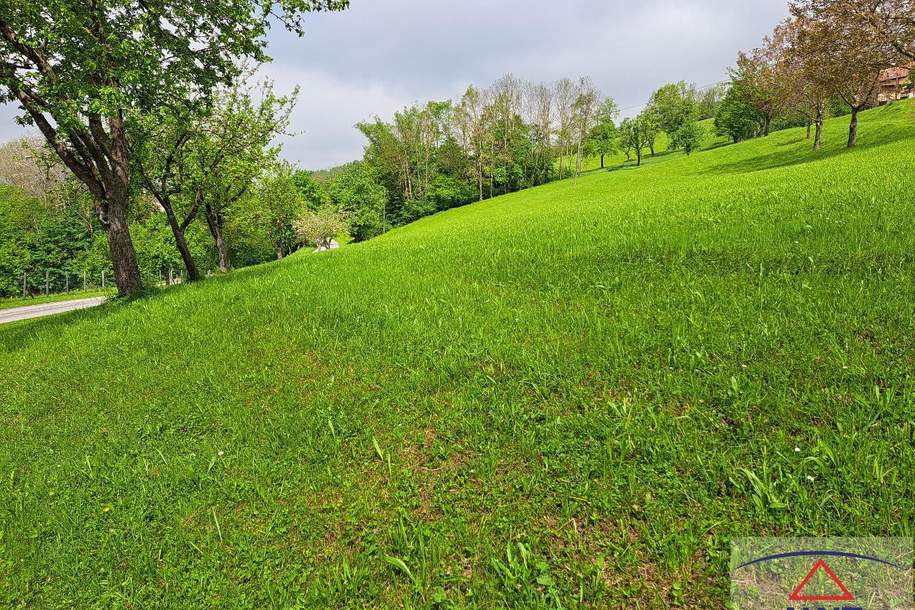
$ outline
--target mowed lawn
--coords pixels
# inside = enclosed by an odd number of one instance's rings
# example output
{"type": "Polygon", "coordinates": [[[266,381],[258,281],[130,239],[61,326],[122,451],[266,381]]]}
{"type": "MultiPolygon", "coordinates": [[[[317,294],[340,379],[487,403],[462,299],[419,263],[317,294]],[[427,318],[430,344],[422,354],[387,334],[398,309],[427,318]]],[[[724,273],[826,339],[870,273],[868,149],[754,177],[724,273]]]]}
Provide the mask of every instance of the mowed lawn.
{"type": "Polygon", "coordinates": [[[725,607],[729,585],[729,542],[734,535],[913,535],[915,520],[915,105],[901,103],[863,114],[859,148],[845,150],[847,118],[828,122],[825,151],[814,154],[800,129],[692,155],[668,154],[638,168],[616,168],[436,215],[370,242],[321,255],[307,254],[142,299],[0,328],[0,606],[15,608],[130,608],[441,607],[478,608],[725,607]]]}

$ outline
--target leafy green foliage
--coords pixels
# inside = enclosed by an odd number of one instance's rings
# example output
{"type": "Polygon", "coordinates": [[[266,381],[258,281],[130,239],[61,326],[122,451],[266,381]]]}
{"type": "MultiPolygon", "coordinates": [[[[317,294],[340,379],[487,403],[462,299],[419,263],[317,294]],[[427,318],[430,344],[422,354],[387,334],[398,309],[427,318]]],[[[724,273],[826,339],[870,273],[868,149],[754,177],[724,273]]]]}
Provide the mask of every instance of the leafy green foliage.
{"type": "Polygon", "coordinates": [[[608,98],[602,104],[598,116],[597,124],[590,131],[586,145],[586,153],[590,156],[599,156],[601,160],[601,167],[604,167],[605,157],[614,154],[618,149],[619,134],[615,122],[618,111],[616,104],[612,99],[608,98]]]}
{"type": "Polygon", "coordinates": [[[702,148],[705,131],[695,119],[685,120],[671,138],[671,148],[677,150],[682,150],[685,154],[689,155],[702,148]]]}
{"type": "Polygon", "coordinates": [[[300,240],[319,249],[324,250],[330,249],[333,241],[349,230],[349,215],[329,205],[325,205],[315,211],[306,210],[294,221],[294,230],[300,240]]]}
{"type": "Polygon", "coordinates": [[[257,189],[256,200],[259,205],[256,212],[264,225],[275,250],[278,260],[296,250],[299,243],[293,227],[294,222],[306,211],[307,205],[294,178],[294,170],[288,163],[280,163],[273,171],[262,178],[257,189]]]}
{"type": "Polygon", "coordinates": [[[651,121],[661,131],[665,132],[669,138],[673,149],[680,148],[680,143],[676,135],[686,124],[697,120],[699,115],[699,108],[697,100],[698,95],[695,88],[682,81],[678,83],[666,85],[654,92],[644,113],[646,121],[651,121]]]}
{"type": "Polygon", "coordinates": [[[718,114],[715,119],[716,132],[720,135],[727,135],[736,143],[754,137],[759,132],[762,116],[752,103],[752,94],[741,81],[734,81],[728,91],[719,109],[718,114]]]}
{"type": "MultiPolygon", "coordinates": [[[[105,240],[98,220],[92,215],[85,216],[83,206],[84,191],[73,192],[73,198],[55,199],[53,204],[26,195],[13,186],[2,186],[0,190],[0,296],[22,295],[24,273],[26,277],[26,292],[31,295],[43,293],[46,289],[52,292],[82,288],[84,281],[89,286],[101,285],[101,273],[105,273],[111,286],[112,271],[105,240]]],[[[131,226],[132,235],[142,275],[151,285],[168,276],[169,270],[178,271],[182,265],[164,216],[141,205],[134,210],[131,226]]],[[[191,249],[203,264],[205,270],[211,269],[213,255],[207,235],[199,231],[191,231],[188,239],[191,249]]]]}
{"type": "MultiPolygon", "coordinates": [[[[327,188],[327,196],[332,204],[339,210],[343,210],[349,219],[352,236],[356,241],[363,241],[379,235],[388,230],[389,222],[387,217],[388,197],[387,191],[378,181],[374,167],[362,162],[356,162],[345,167],[342,172],[331,181],[327,188]]],[[[432,198],[436,198],[442,177],[438,177],[433,185],[432,198]]]]}
{"type": "Polygon", "coordinates": [[[8,57],[31,56],[30,48],[48,51],[48,69],[39,67],[23,75],[0,74],[0,82],[5,100],[16,100],[15,91],[25,85],[41,92],[47,109],[62,128],[81,126],[88,115],[109,116],[122,112],[137,111],[143,114],[186,102],[194,92],[205,95],[217,87],[231,84],[239,74],[242,59],[265,62],[265,35],[274,14],[288,27],[300,31],[302,14],[319,10],[340,10],[349,4],[344,0],[284,0],[277,2],[262,0],[205,0],[133,1],[107,0],[97,3],[48,0],[39,4],[7,0],[0,2],[2,21],[11,34],[1,41],[8,57]],[[99,31],[88,26],[101,25],[99,31]]]}
{"type": "Polygon", "coordinates": [[[303,170],[296,170],[292,177],[297,189],[303,198],[308,208],[312,210],[316,210],[327,202],[327,195],[322,183],[315,179],[313,173],[303,170]]]}

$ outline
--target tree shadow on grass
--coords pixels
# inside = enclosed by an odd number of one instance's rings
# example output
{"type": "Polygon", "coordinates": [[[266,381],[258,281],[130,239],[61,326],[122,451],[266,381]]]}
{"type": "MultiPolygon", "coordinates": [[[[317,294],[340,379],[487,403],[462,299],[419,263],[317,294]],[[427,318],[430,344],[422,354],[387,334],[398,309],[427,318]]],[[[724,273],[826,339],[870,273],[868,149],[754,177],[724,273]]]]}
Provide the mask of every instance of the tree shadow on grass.
{"type": "Polygon", "coordinates": [[[784,143],[779,143],[778,146],[792,146],[796,147],[729,163],[709,167],[697,173],[714,175],[748,173],[817,162],[859,150],[865,150],[912,139],[912,132],[905,130],[880,130],[869,133],[862,133],[855,149],[851,150],[834,139],[832,145],[820,151],[812,151],[812,140],[809,146],[797,146],[801,143],[808,141],[804,138],[794,139],[784,143]]]}
{"type": "Polygon", "coordinates": [[[703,148],[700,152],[714,150],[725,147],[734,145],[733,141],[728,140],[728,141],[715,142],[703,148]]]}
{"type": "Polygon", "coordinates": [[[640,167],[633,162],[629,162],[612,167],[608,167],[597,171],[603,173],[610,173],[622,171],[630,171],[639,169],[640,167]]]}

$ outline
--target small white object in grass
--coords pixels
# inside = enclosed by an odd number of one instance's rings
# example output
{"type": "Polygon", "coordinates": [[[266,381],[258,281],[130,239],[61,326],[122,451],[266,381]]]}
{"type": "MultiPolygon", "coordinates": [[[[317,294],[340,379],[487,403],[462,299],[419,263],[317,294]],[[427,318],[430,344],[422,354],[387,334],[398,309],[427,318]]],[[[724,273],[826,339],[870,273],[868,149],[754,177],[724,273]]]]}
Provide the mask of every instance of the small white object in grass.
{"type": "Polygon", "coordinates": [[[799,447],[795,447],[794,450],[796,453],[800,453],[801,452],[801,448],[799,447]]]}
{"type": "Polygon", "coordinates": [[[219,456],[223,456],[224,455],[224,451],[223,450],[219,450],[218,453],[219,456]]]}
{"type": "Polygon", "coordinates": [[[328,243],[320,244],[314,251],[315,253],[327,251],[332,250],[339,249],[339,243],[335,240],[331,239],[328,243]]]}
{"type": "Polygon", "coordinates": [[[807,475],[806,478],[809,482],[814,482],[815,480],[815,478],[813,476],[809,475],[807,475]]]}

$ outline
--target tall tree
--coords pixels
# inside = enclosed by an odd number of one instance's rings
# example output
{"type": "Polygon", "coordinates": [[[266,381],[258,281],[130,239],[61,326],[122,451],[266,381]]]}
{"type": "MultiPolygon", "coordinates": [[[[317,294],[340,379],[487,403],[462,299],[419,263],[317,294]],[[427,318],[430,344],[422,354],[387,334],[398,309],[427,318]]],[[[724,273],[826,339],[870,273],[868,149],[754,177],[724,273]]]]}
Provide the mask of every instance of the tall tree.
{"type": "Polygon", "coordinates": [[[154,197],[164,212],[186,271],[188,281],[198,281],[201,276],[187,241],[186,232],[193,221],[197,218],[203,196],[202,192],[192,196],[184,211],[179,208],[193,175],[191,167],[193,157],[191,152],[197,123],[193,110],[179,105],[176,112],[163,112],[156,116],[141,117],[134,125],[146,123],[143,128],[148,136],[137,139],[141,145],[136,148],[134,160],[146,190],[154,197]]]}
{"type": "Polygon", "coordinates": [[[719,108],[715,121],[716,134],[721,135],[728,135],[734,143],[754,137],[758,132],[762,119],[757,107],[753,103],[753,95],[748,86],[743,80],[733,80],[726,95],[719,108]]]}
{"type": "Polygon", "coordinates": [[[298,188],[294,178],[295,170],[290,164],[281,162],[274,165],[270,172],[260,178],[253,202],[257,209],[258,219],[264,227],[273,245],[278,261],[296,250],[297,238],[293,225],[307,209],[305,200],[298,188]]]}
{"type": "Polygon", "coordinates": [[[800,33],[803,47],[821,62],[819,68],[823,82],[842,99],[851,111],[848,142],[848,147],[854,147],[857,142],[859,113],[874,102],[878,87],[880,71],[899,57],[897,51],[870,28],[864,27],[858,14],[847,9],[846,3],[822,3],[818,0],[801,0],[790,5],[795,18],[804,20],[807,25],[800,33]]]}
{"type": "Polygon", "coordinates": [[[578,87],[578,94],[572,107],[572,117],[576,149],[575,172],[576,177],[580,175],[582,170],[582,158],[588,135],[597,122],[600,99],[600,94],[590,79],[584,77],[579,80],[578,87]]]}
{"type": "Polygon", "coordinates": [[[554,83],[553,94],[553,100],[555,107],[555,114],[559,120],[556,131],[556,143],[559,159],[559,178],[562,179],[565,169],[564,158],[571,158],[571,149],[574,136],[573,121],[573,107],[578,94],[575,83],[566,77],[554,83]]]}
{"type": "Polygon", "coordinates": [[[477,186],[479,200],[482,201],[484,197],[483,187],[484,173],[484,156],[485,126],[483,113],[485,103],[481,92],[471,84],[462,97],[456,109],[456,125],[462,146],[472,162],[472,173],[477,186]]]}
{"type": "Polygon", "coordinates": [[[631,151],[636,154],[637,166],[641,165],[643,151],[647,144],[645,138],[645,131],[642,122],[642,116],[624,119],[620,125],[619,134],[621,146],[627,151],[631,151]]]}
{"type": "Polygon", "coordinates": [[[143,287],[128,224],[131,195],[131,143],[126,124],[133,116],[182,102],[194,91],[204,95],[218,84],[230,82],[238,72],[240,61],[246,57],[265,62],[265,33],[275,17],[288,27],[301,33],[303,13],[316,10],[336,10],[346,7],[348,0],[168,0],[46,0],[40,3],[17,0],[0,0],[0,100],[17,102],[24,112],[21,120],[36,125],[54,151],[94,197],[97,215],[106,232],[116,282],[121,295],[136,295],[143,287]]]}
{"type": "Polygon", "coordinates": [[[776,28],[770,44],[782,46],[781,59],[778,67],[779,77],[786,85],[785,89],[790,105],[804,116],[808,122],[808,139],[810,135],[810,125],[815,127],[814,150],[820,150],[822,146],[822,135],[827,103],[833,84],[828,77],[828,72],[821,68],[830,60],[820,54],[825,50],[822,44],[809,44],[814,40],[806,32],[811,26],[807,19],[793,18],[785,21],[776,28]]]}
{"type": "Polygon", "coordinates": [[[388,203],[386,190],[378,181],[373,167],[364,162],[356,162],[347,166],[340,174],[331,181],[327,188],[328,196],[332,205],[346,214],[350,220],[350,228],[353,238],[357,241],[363,241],[384,233],[388,227],[387,209],[388,203]]]}
{"type": "Polygon", "coordinates": [[[685,124],[696,119],[699,111],[697,100],[698,95],[694,87],[681,80],[679,83],[667,84],[654,92],[645,111],[645,117],[661,130],[667,134],[670,140],[672,149],[678,148],[678,142],[675,135],[685,124]]]}
{"type": "Polygon", "coordinates": [[[200,124],[194,143],[191,189],[187,195],[200,200],[205,221],[217,248],[219,270],[226,273],[231,267],[230,252],[225,231],[226,220],[234,205],[247,195],[258,177],[275,161],[278,151],[272,144],[275,138],[285,132],[297,97],[297,89],[291,96],[280,96],[274,93],[272,82],[265,81],[255,99],[243,82],[219,93],[213,112],[200,124]]]}
{"type": "Polygon", "coordinates": [[[784,84],[778,77],[777,66],[779,59],[774,53],[774,49],[768,45],[768,38],[764,47],[755,49],[749,54],[741,52],[738,57],[735,69],[731,72],[732,82],[741,82],[741,89],[747,100],[755,109],[761,121],[761,135],[768,136],[774,119],[783,111],[787,99],[783,88],[784,84]]]}
{"type": "Polygon", "coordinates": [[[553,157],[552,149],[553,133],[553,93],[552,88],[543,84],[532,85],[527,86],[527,101],[528,119],[531,126],[532,139],[534,146],[533,152],[534,158],[533,163],[537,168],[541,168],[541,173],[534,179],[534,184],[539,184],[548,180],[551,174],[553,157]]]}
{"type": "Polygon", "coordinates": [[[658,135],[662,132],[658,115],[649,109],[647,109],[638,116],[638,124],[644,144],[648,149],[652,158],[656,155],[656,143],[658,135]]]}
{"type": "Polygon", "coordinates": [[[618,132],[615,121],[619,111],[616,103],[613,99],[608,97],[601,102],[598,112],[596,125],[592,129],[588,137],[588,153],[600,156],[600,168],[605,169],[605,156],[616,152],[618,143],[618,132]]]}
{"type": "Polygon", "coordinates": [[[722,102],[727,92],[727,83],[718,83],[705,89],[698,94],[699,120],[711,119],[715,117],[722,102]]]}
{"type": "Polygon", "coordinates": [[[190,225],[204,212],[210,232],[216,244],[221,270],[226,271],[230,266],[228,245],[222,231],[226,209],[244,196],[255,179],[266,166],[271,153],[268,149],[272,140],[284,131],[297,96],[297,89],[289,96],[277,96],[270,81],[265,81],[256,87],[248,86],[255,71],[246,69],[231,87],[218,89],[208,100],[190,100],[173,108],[168,108],[134,123],[145,135],[135,139],[141,143],[135,152],[135,161],[146,190],[153,195],[164,211],[190,281],[199,279],[200,275],[185,236],[190,225]]]}

